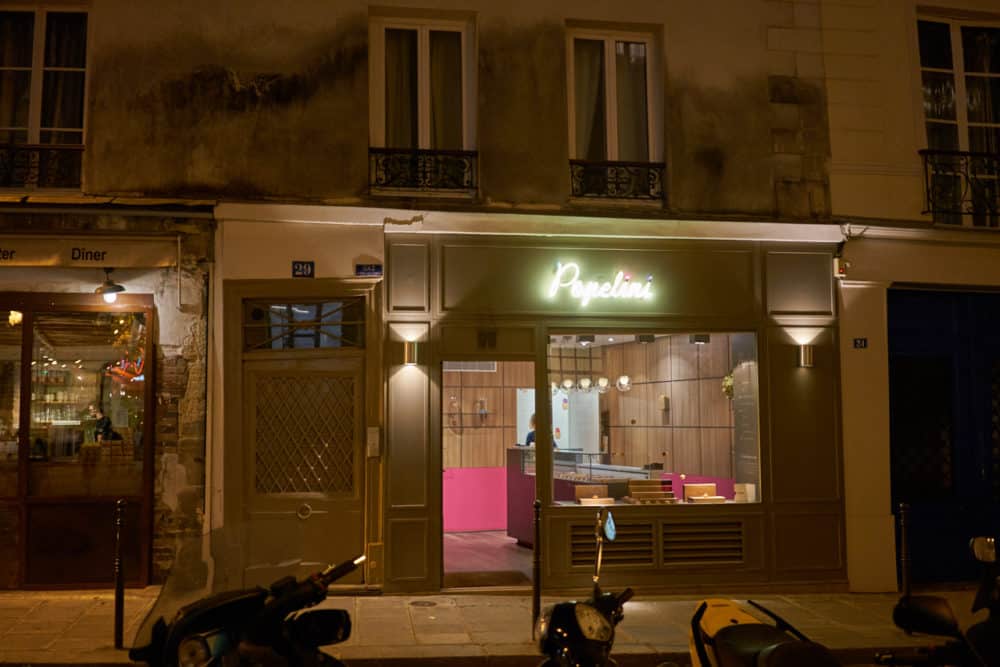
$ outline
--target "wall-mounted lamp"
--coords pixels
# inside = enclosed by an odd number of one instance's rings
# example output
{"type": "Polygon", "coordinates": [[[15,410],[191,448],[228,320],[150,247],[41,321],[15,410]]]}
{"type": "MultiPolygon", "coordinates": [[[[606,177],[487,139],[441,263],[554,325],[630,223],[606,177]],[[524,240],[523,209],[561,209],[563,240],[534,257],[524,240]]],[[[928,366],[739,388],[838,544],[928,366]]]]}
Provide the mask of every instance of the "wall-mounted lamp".
{"type": "Polygon", "coordinates": [[[415,366],[418,362],[418,345],[417,341],[407,340],[404,343],[403,351],[404,355],[404,365],[409,366],[415,366]]]}
{"type": "Polygon", "coordinates": [[[689,342],[693,344],[700,345],[704,345],[710,343],[710,334],[689,334],[689,342]]]}
{"type": "Polygon", "coordinates": [[[809,344],[798,345],[798,367],[805,368],[812,368],[814,365],[814,345],[809,344]]]}
{"type": "Polygon", "coordinates": [[[110,276],[113,269],[109,268],[104,269],[106,276],[104,282],[95,289],[95,294],[101,295],[106,303],[110,304],[116,302],[118,293],[126,291],[125,287],[112,281],[110,276]]]}

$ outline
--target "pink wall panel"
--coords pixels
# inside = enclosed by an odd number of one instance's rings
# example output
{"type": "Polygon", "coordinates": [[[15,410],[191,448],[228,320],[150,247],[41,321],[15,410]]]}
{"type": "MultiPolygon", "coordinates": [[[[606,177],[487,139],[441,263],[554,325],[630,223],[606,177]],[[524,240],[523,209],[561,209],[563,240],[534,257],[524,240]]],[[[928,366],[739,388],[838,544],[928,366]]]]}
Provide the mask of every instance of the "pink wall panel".
{"type": "Polygon", "coordinates": [[[443,523],[445,532],[462,532],[506,530],[507,526],[506,467],[478,467],[476,468],[446,468],[442,474],[443,498],[443,523]]]}

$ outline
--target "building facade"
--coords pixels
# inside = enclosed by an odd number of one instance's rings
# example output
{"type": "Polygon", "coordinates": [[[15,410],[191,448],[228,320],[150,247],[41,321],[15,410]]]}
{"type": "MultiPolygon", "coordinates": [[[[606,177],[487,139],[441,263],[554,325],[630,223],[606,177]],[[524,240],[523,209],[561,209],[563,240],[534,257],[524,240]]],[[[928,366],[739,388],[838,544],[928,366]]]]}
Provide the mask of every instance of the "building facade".
{"type": "MultiPolygon", "coordinates": [[[[126,289],[151,295],[161,321],[169,311],[201,335],[159,337],[184,360],[178,404],[204,406],[179,420],[184,475],[149,474],[149,499],[138,521],[167,530],[153,506],[187,512],[172,572],[184,588],[257,582],[364,551],[369,565],[348,585],[420,592],[478,582],[525,583],[525,577],[477,578],[468,573],[516,571],[527,550],[530,500],[541,499],[542,584],[549,590],[586,585],[591,502],[612,502],[626,538],[615,545],[606,575],[619,582],[669,590],[724,585],[875,589],[895,588],[889,459],[888,296],[894,283],[990,285],[989,234],[954,222],[992,220],[981,206],[971,216],[926,215],[921,136],[960,136],[948,149],[973,150],[991,124],[979,109],[921,124],[921,75],[988,90],[991,79],[955,51],[966,24],[991,27],[988,5],[931,10],[911,2],[629,2],[622,6],[551,2],[501,8],[485,2],[302,2],[278,15],[264,5],[174,3],[168,11],[110,0],[11,9],[0,15],[9,34],[24,35],[29,13],[34,41],[4,56],[8,164],[38,164],[37,170],[5,169],[11,232],[58,232],[35,224],[37,206],[61,207],[87,235],[133,231],[182,239],[179,260],[154,268],[204,282],[200,311],[183,297],[174,309],[153,279],[126,289]],[[502,540],[512,560],[488,566],[448,556],[481,532],[502,540]],[[911,237],[937,258],[940,239],[958,267],[984,275],[939,279],[932,261],[910,262],[911,237]],[[952,70],[918,56],[941,28],[919,29],[925,17],[949,27],[952,70]],[[47,40],[65,40],[66,53],[47,53],[47,40]]],[[[17,435],[18,481],[31,475],[31,437],[17,435]]],[[[170,428],[169,401],[157,400],[156,423],[170,428]]],[[[958,197],[950,171],[929,181],[958,197]]],[[[143,470],[166,469],[165,448],[143,470]]],[[[28,509],[30,492],[20,490],[11,503],[28,509]]]]}

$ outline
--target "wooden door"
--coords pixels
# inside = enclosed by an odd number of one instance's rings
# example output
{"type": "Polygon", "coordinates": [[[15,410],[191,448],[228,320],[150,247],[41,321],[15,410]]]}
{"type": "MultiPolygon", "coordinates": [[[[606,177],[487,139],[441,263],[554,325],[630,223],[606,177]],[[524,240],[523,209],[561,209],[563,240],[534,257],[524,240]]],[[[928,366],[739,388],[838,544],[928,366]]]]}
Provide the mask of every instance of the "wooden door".
{"type": "MultiPolygon", "coordinates": [[[[342,350],[321,355],[280,354],[266,359],[248,359],[243,362],[246,505],[245,510],[244,578],[247,584],[265,584],[287,574],[301,576],[316,571],[328,563],[342,561],[364,552],[363,489],[364,358],[362,350],[342,350]]],[[[362,583],[360,569],[339,583],[362,583]]]]}

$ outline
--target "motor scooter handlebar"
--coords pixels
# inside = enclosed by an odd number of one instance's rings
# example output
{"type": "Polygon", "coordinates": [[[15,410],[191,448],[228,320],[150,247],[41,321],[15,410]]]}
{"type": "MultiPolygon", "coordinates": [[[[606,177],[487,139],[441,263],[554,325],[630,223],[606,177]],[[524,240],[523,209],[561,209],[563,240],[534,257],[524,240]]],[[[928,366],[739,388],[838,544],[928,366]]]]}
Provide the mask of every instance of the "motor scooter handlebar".
{"type": "Polygon", "coordinates": [[[336,565],[331,565],[317,575],[317,579],[323,584],[328,585],[354,571],[366,560],[366,556],[362,554],[355,558],[336,565]]]}
{"type": "Polygon", "coordinates": [[[631,599],[634,595],[634,591],[628,586],[618,597],[618,601],[619,605],[623,605],[631,599]]]}

